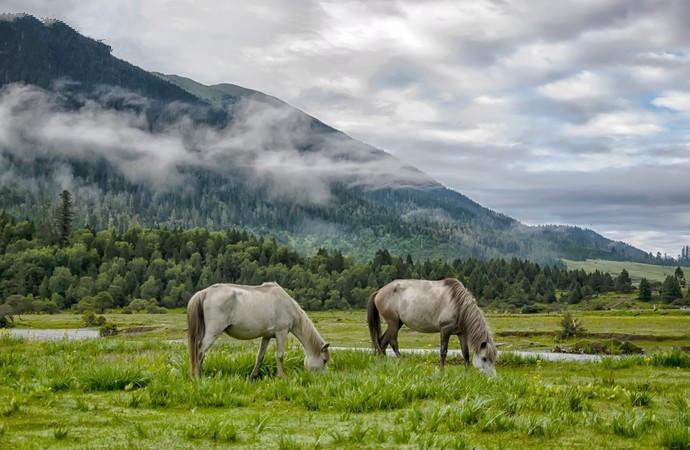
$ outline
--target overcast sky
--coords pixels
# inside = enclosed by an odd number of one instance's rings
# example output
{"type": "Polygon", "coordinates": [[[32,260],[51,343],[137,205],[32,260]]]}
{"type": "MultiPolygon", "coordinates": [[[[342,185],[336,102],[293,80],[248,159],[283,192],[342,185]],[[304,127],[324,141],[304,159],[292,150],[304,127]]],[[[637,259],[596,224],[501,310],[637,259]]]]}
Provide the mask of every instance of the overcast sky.
{"type": "Polygon", "coordinates": [[[275,95],[354,137],[388,151],[484,205],[530,224],[551,223],[581,225],[648,250],[678,255],[681,246],[690,242],[690,1],[561,0],[497,1],[399,1],[325,2],[305,0],[199,1],[131,0],[81,1],[0,0],[0,12],[22,12],[64,20],[82,33],[112,45],[115,55],[146,69],[186,76],[207,84],[230,82],[275,95]]]}

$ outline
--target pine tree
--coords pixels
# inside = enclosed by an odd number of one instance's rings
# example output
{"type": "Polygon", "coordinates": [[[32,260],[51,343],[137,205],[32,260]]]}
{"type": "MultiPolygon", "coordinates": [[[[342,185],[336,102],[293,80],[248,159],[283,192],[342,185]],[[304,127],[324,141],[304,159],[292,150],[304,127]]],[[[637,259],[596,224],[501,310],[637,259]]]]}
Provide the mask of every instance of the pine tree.
{"type": "Polygon", "coordinates": [[[671,302],[677,299],[682,298],[682,291],[678,279],[674,276],[667,276],[662,286],[661,291],[661,299],[667,302],[671,302]]]}
{"type": "Polygon", "coordinates": [[[639,284],[638,293],[638,299],[645,301],[651,300],[652,296],[651,286],[649,282],[646,278],[642,278],[639,284]]]}
{"type": "Polygon", "coordinates": [[[583,298],[582,289],[579,283],[575,282],[571,287],[569,291],[568,299],[568,303],[573,304],[579,303],[583,298]]]}
{"type": "Polygon", "coordinates": [[[58,243],[62,246],[66,246],[69,242],[73,217],[72,206],[72,197],[70,192],[66,190],[63,190],[59,197],[60,199],[60,203],[57,208],[56,213],[56,223],[58,231],[58,243]]]}
{"type": "Polygon", "coordinates": [[[685,286],[685,282],[686,282],[684,273],[680,266],[678,266],[675,270],[674,275],[676,279],[677,279],[681,286],[685,286]]]}
{"type": "Polygon", "coordinates": [[[615,284],[615,288],[617,292],[628,292],[632,291],[632,285],[631,280],[629,274],[626,269],[623,269],[620,274],[616,279],[615,284]]]}

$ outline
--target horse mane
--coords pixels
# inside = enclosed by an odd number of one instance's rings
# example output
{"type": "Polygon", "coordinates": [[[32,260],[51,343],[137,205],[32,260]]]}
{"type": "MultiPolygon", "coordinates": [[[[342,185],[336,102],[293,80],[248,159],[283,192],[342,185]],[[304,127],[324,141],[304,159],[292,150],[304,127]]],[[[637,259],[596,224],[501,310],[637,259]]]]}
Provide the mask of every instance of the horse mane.
{"type": "Polygon", "coordinates": [[[458,325],[468,337],[472,345],[475,352],[478,352],[482,343],[487,342],[487,356],[492,362],[496,360],[497,351],[491,335],[491,331],[486,321],[482,311],[477,304],[476,300],[470,292],[459,280],[452,278],[447,278],[443,280],[444,285],[449,289],[452,301],[455,303],[457,310],[457,321],[458,325]]]}
{"type": "Polygon", "coordinates": [[[313,355],[318,354],[326,343],[307,314],[301,307],[294,298],[292,298],[279,284],[275,283],[272,285],[279,288],[291,301],[296,310],[297,318],[292,331],[295,336],[299,339],[306,351],[308,351],[313,355]]]}
{"type": "Polygon", "coordinates": [[[296,324],[299,329],[299,332],[302,338],[305,349],[309,351],[314,355],[318,354],[326,343],[316,328],[311,320],[301,307],[297,304],[296,304],[300,314],[296,324]]]}

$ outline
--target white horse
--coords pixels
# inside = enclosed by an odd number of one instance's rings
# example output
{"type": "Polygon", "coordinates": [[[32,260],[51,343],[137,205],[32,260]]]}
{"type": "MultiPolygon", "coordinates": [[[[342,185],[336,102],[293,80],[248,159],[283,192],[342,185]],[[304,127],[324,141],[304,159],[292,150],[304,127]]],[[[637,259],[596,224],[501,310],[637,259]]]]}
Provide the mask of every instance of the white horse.
{"type": "Polygon", "coordinates": [[[472,344],[474,352],[473,364],[479,371],[491,376],[495,376],[496,347],[482,312],[470,292],[456,279],[446,279],[437,281],[417,280],[395,280],[371,295],[367,315],[371,338],[376,351],[385,355],[386,346],[390,344],[396,355],[400,356],[397,338],[399,330],[403,324],[416,331],[426,333],[440,333],[440,366],[444,366],[450,336],[457,335],[461,342],[465,365],[469,366],[469,349],[468,340],[472,344]],[[381,336],[379,312],[386,321],[388,326],[385,333],[381,336]]]}
{"type": "Polygon", "coordinates": [[[261,345],[250,377],[256,378],[266,350],[271,337],[276,339],[277,375],[284,376],[284,352],[288,333],[292,332],[301,343],[305,351],[304,366],[310,370],[323,370],[329,359],[329,346],[320,335],[309,318],[299,305],[276,283],[271,282],[256,286],[249,286],[230,284],[215,284],[194,294],[187,305],[188,337],[192,375],[200,378],[204,358],[210,347],[221,334],[225,333],[232,337],[243,340],[262,338],[261,345]]]}

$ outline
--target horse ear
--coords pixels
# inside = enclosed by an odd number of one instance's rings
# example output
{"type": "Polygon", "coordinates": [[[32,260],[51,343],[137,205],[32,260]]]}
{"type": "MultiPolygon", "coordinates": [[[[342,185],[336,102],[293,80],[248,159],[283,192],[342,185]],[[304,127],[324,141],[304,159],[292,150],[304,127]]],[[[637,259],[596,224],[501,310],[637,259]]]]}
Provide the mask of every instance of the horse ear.
{"type": "Polygon", "coordinates": [[[327,350],[328,349],[330,344],[328,343],[326,343],[322,346],[321,350],[322,352],[327,350]]]}
{"type": "Polygon", "coordinates": [[[480,350],[483,350],[487,348],[487,342],[482,342],[480,345],[480,350]]]}

